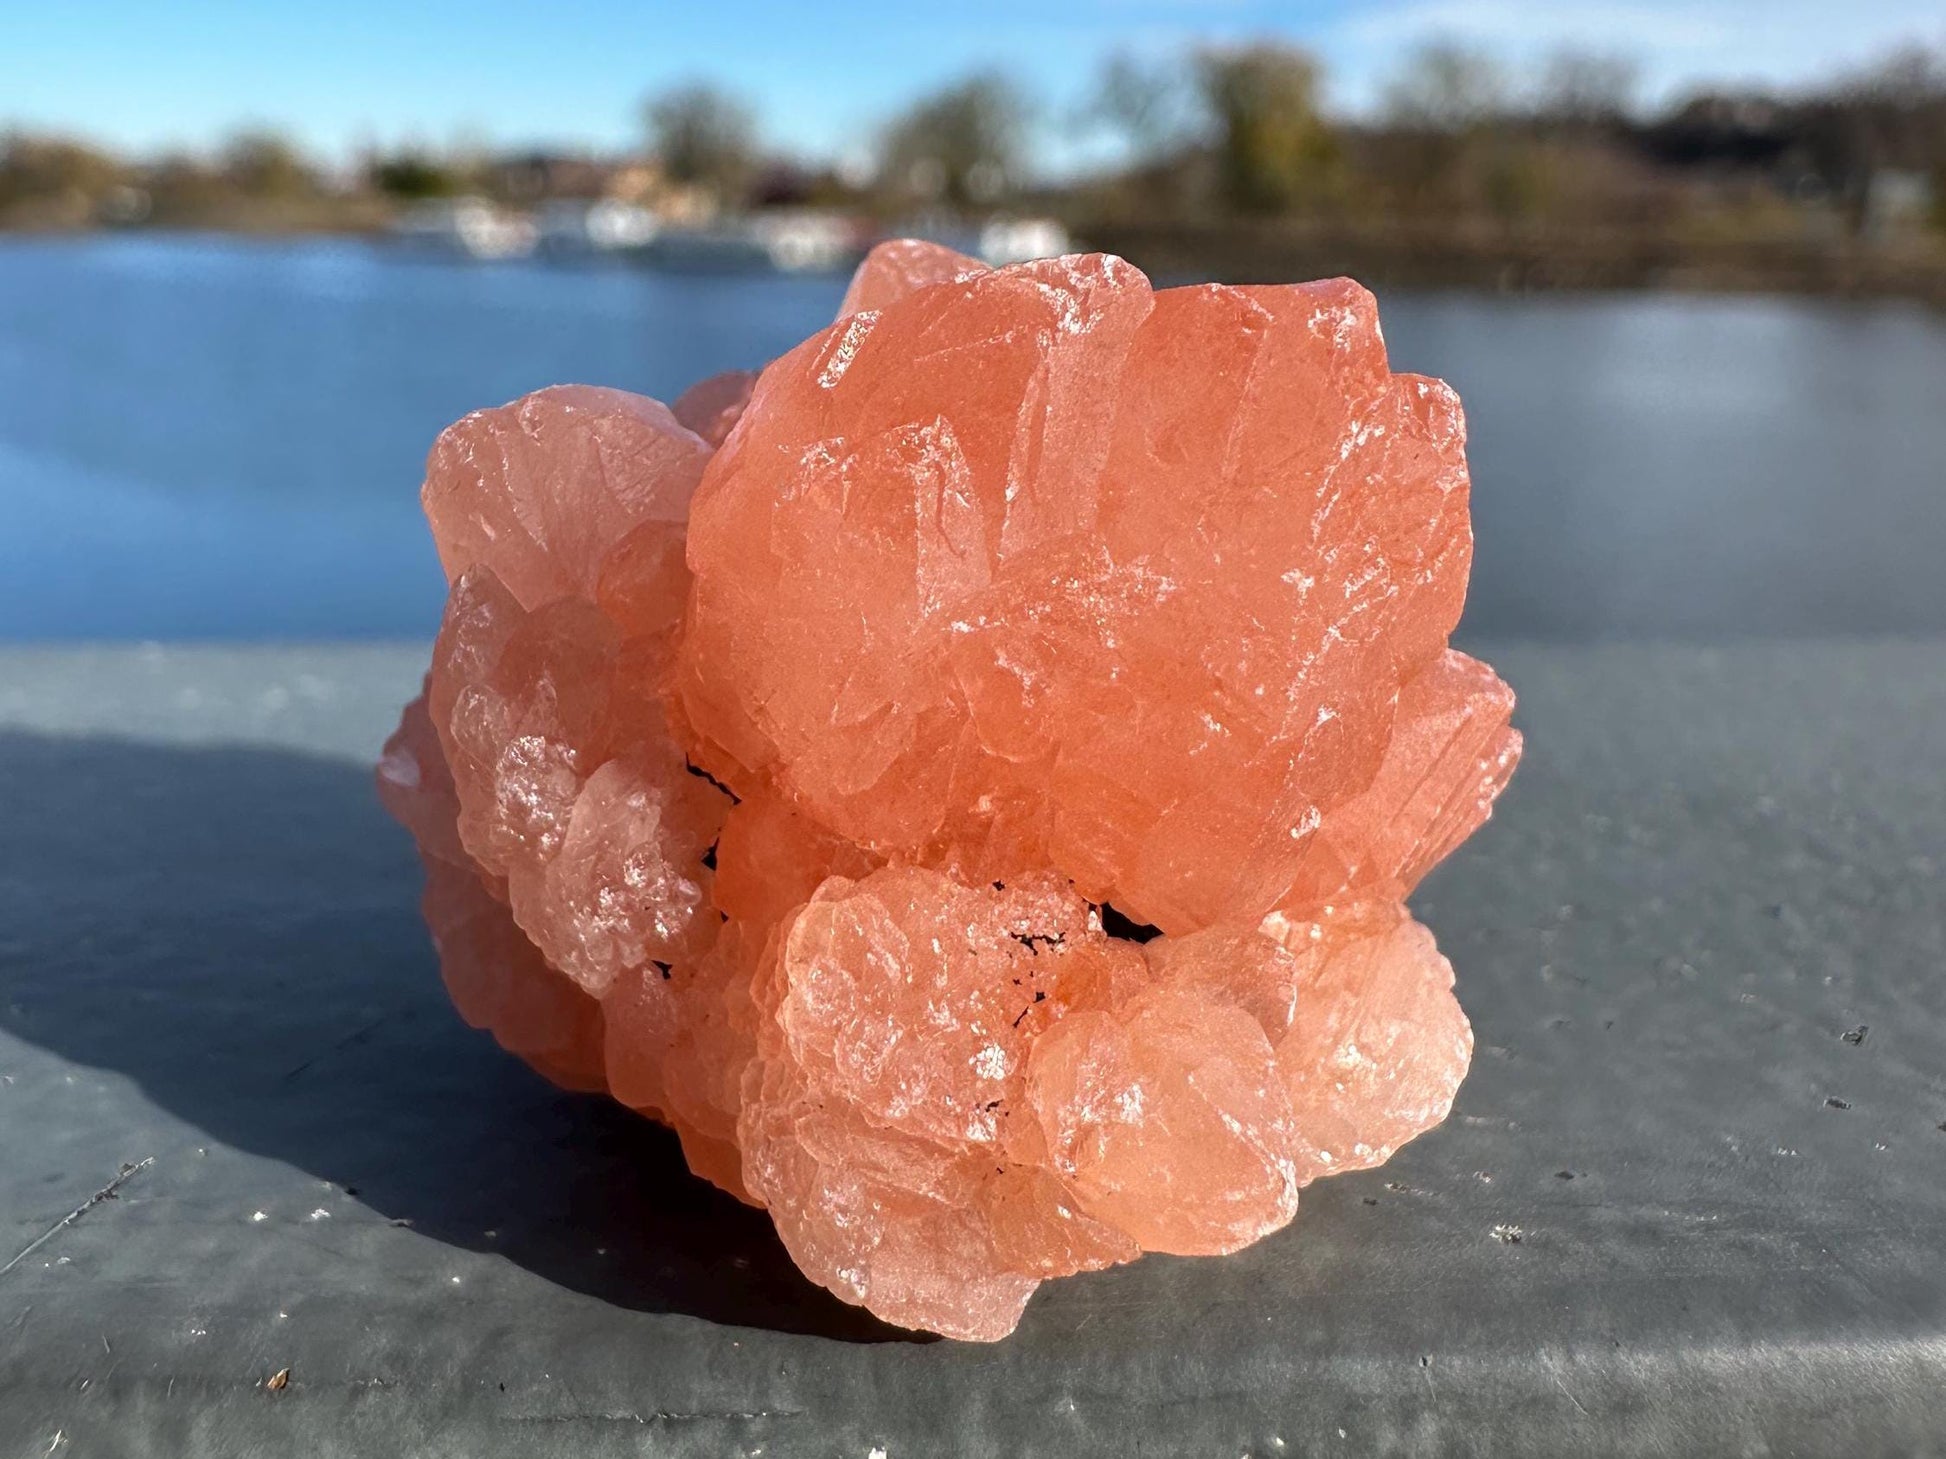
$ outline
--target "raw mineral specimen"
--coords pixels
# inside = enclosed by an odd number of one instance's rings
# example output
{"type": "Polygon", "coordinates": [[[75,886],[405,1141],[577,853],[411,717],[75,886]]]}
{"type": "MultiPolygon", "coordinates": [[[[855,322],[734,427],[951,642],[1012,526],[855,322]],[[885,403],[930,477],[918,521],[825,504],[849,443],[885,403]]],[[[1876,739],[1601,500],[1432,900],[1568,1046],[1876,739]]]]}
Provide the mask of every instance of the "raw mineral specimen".
{"type": "Polygon", "coordinates": [[[1079,256],[994,270],[934,245],[901,241],[877,248],[855,276],[837,322],[753,375],[715,376],[667,408],[614,390],[561,386],[459,421],[434,446],[423,498],[452,588],[431,671],[378,767],[384,802],[418,839],[427,870],[426,915],[458,1010],[552,1080],[611,1096],[675,1128],[694,1171],[771,1214],[790,1254],[814,1281],[896,1323],[975,1340],[1007,1335],[1039,1281],[1159,1252],[1229,1253],[1289,1223],[1309,1180],[1376,1164],[1445,1117],[1472,1051],[1449,965],[1403,905],[1416,882],[1484,820],[1519,757],[1510,692],[1486,666],[1446,647],[1464,598],[1471,546],[1460,404],[1442,382],[1389,372],[1372,297],[1352,282],[1160,290],[1115,257],[1079,256]]]}

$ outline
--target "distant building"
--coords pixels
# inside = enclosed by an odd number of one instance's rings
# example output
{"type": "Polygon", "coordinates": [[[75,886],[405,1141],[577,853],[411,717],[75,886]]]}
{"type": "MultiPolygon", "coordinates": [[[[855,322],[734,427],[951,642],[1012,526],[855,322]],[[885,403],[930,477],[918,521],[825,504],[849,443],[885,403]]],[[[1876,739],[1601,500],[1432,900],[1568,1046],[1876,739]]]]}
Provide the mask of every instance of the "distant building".
{"type": "Polygon", "coordinates": [[[1935,195],[1932,179],[1923,172],[1881,168],[1872,174],[1865,191],[1864,230],[1869,236],[1881,238],[1916,231],[1929,223],[1934,213],[1935,195]]]}
{"type": "Polygon", "coordinates": [[[628,218],[623,231],[636,229],[640,219],[617,209],[643,210],[662,223],[698,227],[712,222],[721,210],[715,193],[706,187],[672,182],[655,159],[636,157],[605,158],[591,155],[530,152],[499,157],[489,164],[484,177],[485,191],[514,207],[545,213],[544,222],[559,232],[563,219],[580,216],[596,220],[628,218]],[[597,211],[604,202],[614,206],[597,211]]]}
{"type": "Polygon", "coordinates": [[[603,196],[621,202],[639,205],[650,205],[665,187],[665,179],[660,165],[650,160],[638,159],[626,159],[612,165],[603,196]]]}

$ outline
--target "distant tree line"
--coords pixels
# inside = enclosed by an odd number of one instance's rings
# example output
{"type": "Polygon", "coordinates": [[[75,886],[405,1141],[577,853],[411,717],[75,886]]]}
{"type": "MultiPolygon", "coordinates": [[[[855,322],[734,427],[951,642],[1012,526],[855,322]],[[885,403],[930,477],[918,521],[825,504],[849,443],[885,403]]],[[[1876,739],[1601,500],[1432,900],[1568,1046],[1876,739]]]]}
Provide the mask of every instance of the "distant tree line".
{"type": "MultiPolygon", "coordinates": [[[[1323,69],[1306,51],[1279,44],[1204,49],[1155,60],[1121,54],[1104,63],[1083,104],[1054,113],[1001,73],[978,73],[920,98],[880,127],[870,159],[808,164],[766,150],[754,108],[730,91],[701,80],[657,94],[644,107],[644,149],[635,171],[700,212],[808,202],[897,216],[1027,207],[1056,213],[1076,226],[1133,221],[1224,228],[1324,220],[1377,228],[1660,230],[1671,235],[1827,227],[1836,239],[1870,237],[1891,226],[1946,232],[1946,55],[1914,47],[1870,69],[1788,95],[1708,90],[1651,113],[1640,104],[1637,71],[1625,56],[1566,50],[1524,74],[1464,46],[1434,42],[1406,56],[1371,116],[1333,116],[1322,105],[1323,69]],[[1035,173],[1036,143],[1057,127],[1094,165],[1069,164],[1058,183],[1035,173]]],[[[376,151],[348,166],[328,168],[270,132],[240,134],[211,156],[174,155],[131,162],[64,137],[0,135],[0,226],[75,227],[108,224],[293,227],[378,225],[397,205],[472,192],[514,203],[612,190],[622,160],[514,155],[410,147],[376,151]]]]}
{"type": "Polygon", "coordinates": [[[1412,52],[1386,88],[1375,116],[1335,120],[1320,107],[1321,69],[1301,51],[1271,45],[1219,51],[1147,66],[1124,57],[1107,64],[1097,89],[1092,115],[1118,139],[1130,165],[1082,183],[1077,190],[1093,208],[1146,214],[1423,220],[1504,227],[1530,223],[1678,226],[1687,218],[1741,214],[1752,225],[1780,207],[1823,206],[1856,233],[1871,220],[1874,188],[1892,184],[1935,227],[1946,228],[1946,58],[1920,48],[1903,52],[1873,69],[1794,96],[1705,91],[1652,114],[1640,107],[1637,68],[1624,56],[1564,50],[1524,77],[1510,72],[1487,53],[1436,42],[1412,52]]]}
{"type": "Polygon", "coordinates": [[[1873,220],[1874,188],[1896,191],[1912,221],[1946,230],[1946,54],[1911,47],[1867,70],[1789,95],[1706,89],[1651,113],[1640,103],[1638,67],[1625,55],[1562,49],[1525,74],[1512,71],[1486,52],[1437,41],[1407,54],[1370,117],[1333,117],[1322,105],[1324,70],[1305,50],[1280,44],[1205,49],[1152,61],[1122,54],[1105,61],[1083,104],[1051,116],[1003,74],[980,73],[920,99],[881,128],[871,169],[853,175],[796,169],[763,155],[752,110],[733,95],[700,83],[657,97],[648,108],[650,142],[675,176],[735,205],[836,193],[879,209],[944,208],[964,211],[1032,203],[1083,221],[1100,215],[1209,221],[1320,217],[1505,226],[1554,222],[1599,226],[1762,225],[1787,211],[1819,210],[1856,234],[1873,220]],[[1034,140],[1052,126],[1096,144],[1103,160],[1056,183],[1033,177],[1034,140]]]}

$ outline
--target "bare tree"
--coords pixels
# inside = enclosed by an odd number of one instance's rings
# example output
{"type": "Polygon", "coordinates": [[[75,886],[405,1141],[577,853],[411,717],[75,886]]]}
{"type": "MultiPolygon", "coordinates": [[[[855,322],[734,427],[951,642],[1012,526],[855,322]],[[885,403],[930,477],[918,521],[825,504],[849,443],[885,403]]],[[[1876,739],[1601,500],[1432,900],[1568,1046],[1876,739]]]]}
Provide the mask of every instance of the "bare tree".
{"type": "Polygon", "coordinates": [[[1919,109],[1937,105],[1946,98],[1946,56],[1918,43],[1909,43],[1895,49],[1843,89],[1854,95],[1905,110],[1919,109]]]}
{"type": "Polygon", "coordinates": [[[1946,226],[1946,57],[1917,44],[1902,47],[1802,108],[1797,122],[1808,153],[1842,205],[1855,231],[1866,231],[1892,193],[1914,186],[1932,191],[1934,218],[1946,226]]]}
{"type": "Polygon", "coordinates": [[[1180,62],[1169,60],[1148,63],[1124,51],[1110,56],[1102,68],[1084,118],[1109,130],[1126,148],[1130,159],[1139,166],[1153,165],[1184,144],[1194,129],[1196,105],[1190,77],[1180,62]]]}
{"type": "Polygon", "coordinates": [[[29,134],[19,130],[0,134],[0,205],[19,200],[77,195],[89,197],[117,183],[123,169],[115,159],[84,144],[64,138],[29,134]]]}
{"type": "Polygon", "coordinates": [[[1576,128],[1606,127],[1626,119],[1633,112],[1640,75],[1639,62],[1627,55],[1565,47],[1552,53],[1542,65],[1535,108],[1542,121],[1555,125],[1576,128]]]}
{"type": "Polygon", "coordinates": [[[975,75],[919,100],[887,127],[882,144],[882,176],[896,190],[953,206],[986,205],[998,200],[1021,179],[1030,107],[1018,89],[1005,76],[992,72],[975,75]]]}
{"type": "Polygon", "coordinates": [[[315,192],[318,177],[310,164],[290,141],[273,131],[251,128],[235,135],[224,146],[221,158],[221,170],[238,190],[247,195],[265,197],[291,197],[315,192]]]}
{"type": "Polygon", "coordinates": [[[737,200],[747,188],[758,169],[758,149],[753,112],[736,98],[705,82],[695,82],[672,89],[650,100],[645,110],[653,148],[667,176],[676,182],[708,188],[722,201],[737,200]]]}
{"type": "Polygon", "coordinates": [[[1238,50],[1205,52],[1199,59],[1198,74],[1224,188],[1230,203],[1240,211],[1266,213],[1284,211],[1324,193],[1336,158],[1335,139],[1317,109],[1319,66],[1307,52],[1281,45],[1261,44],[1238,50]]]}
{"type": "Polygon", "coordinates": [[[1508,88],[1502,68],[1490,55],[1453,41],[1439,40],[1424,45],[1410,55],[1403,68],[1385,90],[1386,113],[1398,125],[1418,130],[1452,133],[1464,132],[1491,120],[1508,109],[1508,88]]]}

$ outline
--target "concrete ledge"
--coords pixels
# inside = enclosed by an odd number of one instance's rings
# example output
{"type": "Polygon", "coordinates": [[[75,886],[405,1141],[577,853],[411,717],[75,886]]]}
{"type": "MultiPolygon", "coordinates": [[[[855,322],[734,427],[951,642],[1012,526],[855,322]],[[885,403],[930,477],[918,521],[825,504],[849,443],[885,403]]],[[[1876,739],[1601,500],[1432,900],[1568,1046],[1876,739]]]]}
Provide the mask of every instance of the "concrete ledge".
{"type": "Polygon", "coordinates": [[[419,878],[408,843],[375,806],[365,766],[423,668],[423,647],[0,649],[0,1264],[54,1231],[0,1278],[0,1453],[43,1453],[58,1433],[79,1453],[793,1454],[1583,1454],[1937,1452],[1946,1410],[1946,641],[1735,645],[1730,647],[1482,648],[1520,692],[1530,756],[1496,818],[1416,899],[1455,965],[1480,1048],[1452,1120],[1380,1170],[1313,1186],[1293,1229],[1225,1261],[1157,1259],[1043,1288],[1013,1341],[987,1348],[908,1340],[805,1284],[756,1214],[687,1178],[671,1139],[612,1106],[551,1091],[449,1012],[414,910],[419,878]],[[153,1158],[107,1199],[59,1227],[127,1164],[153,1158]]]}

